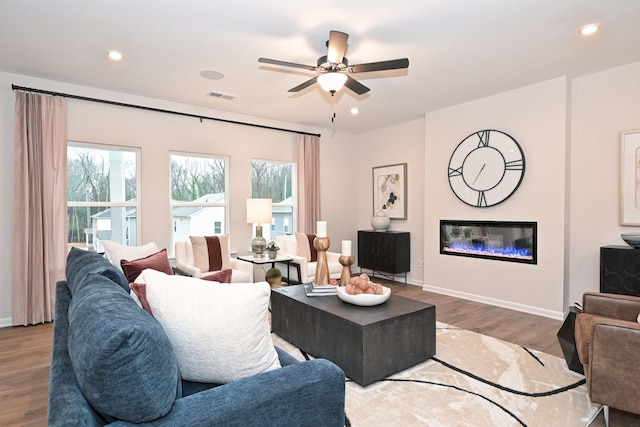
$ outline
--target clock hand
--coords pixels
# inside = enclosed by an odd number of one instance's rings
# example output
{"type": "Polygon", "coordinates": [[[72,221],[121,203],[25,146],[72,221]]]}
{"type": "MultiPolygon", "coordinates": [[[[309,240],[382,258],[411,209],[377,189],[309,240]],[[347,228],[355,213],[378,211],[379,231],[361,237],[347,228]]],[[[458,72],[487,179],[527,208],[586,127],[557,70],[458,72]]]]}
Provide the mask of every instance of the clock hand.
{"type": "Polygon", "coordinates": [[[483,170],[485,168],[486,164],[485,162],[480,170],[477,175],[473,182],[474,185],[475,183],[483,170]]]}

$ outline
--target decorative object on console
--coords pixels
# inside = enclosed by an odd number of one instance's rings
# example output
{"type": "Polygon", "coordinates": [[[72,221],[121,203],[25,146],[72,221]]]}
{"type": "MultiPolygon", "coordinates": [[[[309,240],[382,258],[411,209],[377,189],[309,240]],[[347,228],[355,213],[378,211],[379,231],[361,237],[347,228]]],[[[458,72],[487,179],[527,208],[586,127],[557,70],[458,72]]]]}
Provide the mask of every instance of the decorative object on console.
{"type": "Polygon", "coordinates": [[[330,241],[327,235],[327,225],[326,221],[317,221],[316,228],[316,236],[314,240],[313,245],[317,252],[317,262],[314,283],[322,285],[329,284],[329,269],[326,252],[330,246],[330,241]]]}
{"type": "Polygon", "coordinates": [[[390,219],[383,210],[380,210],[372,217],[371,222],[372,228],[377,231],[386,231],[390,224],[390,219]]]}
{"type": "Polygon", "coordinates": [[[379,305],[387,301],[391,294],[390,288],[382,286],[382,294],[358,294],[354,295],[347,292],[346,287],[338,287],[338,297],[343,301],[354,305],[363,306],[372,306],[379,305]]]}
{"type": "Polygon", "coordinates": [[[632,247],[638,249],[636,248],[640,248],[640,233],[622,233],[621,236],[622,240],[623,240],[632,247]]]}
{"type": "Polygon", "coordinates": [[[262,234],[262,224],[272,222],[272,200],[264,198],[254,198],[250,199],[247,199],[247,223],[255,224],[256,230],[256,235],[252,242],[252,251],[256,256],[261,257],[263,256],[266,249],[266,241],[262,234]]]}
{"type": "Polygon", "coordinates": [[[448,167],[448,178],[451,189],[458,199],[467,205],[484,208],[496,205],[508,199],[518,188],[524,176],[525,166],[525,159],[523,151],[517,141],[512,137],[504,132],[490,129],[485,129],[473,133],[462,140],[454,150],[451,156],[448,167]]]}
{"type": "Polygon", "coordinates": [[[621,132],[620,139],[620,171],[619,190],[620,194],[619,205],[619,217],[620,225],[627,226],[640,226],[640,191],[637,185],[637,177],[640,172],[640,129],[629,131],[621,132]]]}
{"type": "Polygon", "coordinates": [[[390,219],[407,219],[407,163],[398,164],[376,167],[373,168],[373,210],[374,216],[379,210],[383,210],[390,219]]]}

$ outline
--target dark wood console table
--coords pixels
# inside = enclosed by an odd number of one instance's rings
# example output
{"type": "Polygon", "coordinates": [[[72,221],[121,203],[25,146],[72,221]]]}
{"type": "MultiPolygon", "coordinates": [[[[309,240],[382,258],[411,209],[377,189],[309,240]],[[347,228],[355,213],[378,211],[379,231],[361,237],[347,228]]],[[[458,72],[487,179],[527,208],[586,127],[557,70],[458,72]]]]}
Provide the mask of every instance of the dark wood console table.
{"type": "Polygon", "coordinates": [[[395,280],[395,275],[404,273],[406,284],[407,278],[407,272],[410,271],[410,232],[390,231],[381,232],[370,230],[360,230],[358,233],[358,257],[357,261],[360,269],[367,269],[372,270],[374,276],[376,272],[384,273],[392,275],[392,280],[395,280]]]}
{"type": "Polygon", "coordinates": [[[600,292],[637,296],[640,296],[640,249],[635,249],[629,246],[605,246],[600,248],[600,292]]]}

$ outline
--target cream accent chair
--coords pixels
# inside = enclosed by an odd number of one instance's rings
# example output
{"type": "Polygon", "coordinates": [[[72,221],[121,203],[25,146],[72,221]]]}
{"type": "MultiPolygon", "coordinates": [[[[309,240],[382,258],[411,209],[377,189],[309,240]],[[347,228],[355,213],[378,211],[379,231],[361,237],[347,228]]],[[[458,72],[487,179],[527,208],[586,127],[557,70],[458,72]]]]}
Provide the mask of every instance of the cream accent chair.
{"type": "MultiPolygon", "coordinates": [[[[193,247],[190,241],[175,242],[175,266],[180,270],[196,278],[202,278],[211,275],[220,271],[201,271],[201,269],[195,266],[195,261],[193,247]]],[[[224,250],[222,255],[229,258],[222,264],[228,264],[232,271],[231,283],[252,283],[254,280],[254,266],[250,263],[230,257],[230,250],[227,246],[226,255],[224,250]]],[[[228,247],[228,238],[226,242],[228,247]]]]}
{"type": "MultiPolygon", "coordinates": [[[[312,262],[307,259],[306,254],[302,254],[297,239],[301,240],[301,245],[306,237],[303,233],[295,233],[299,235],[298,239],[295,235],[290,235],[278,236],[274,238],[276,244],[280,249],[279,255],[286,256],[293,258],[291,262],[291,270],[297,269],[298,277],[294,274],[288,279],[291,284],[295,281],[305,283],[313,281],[315,277],[317,262],[312,262]]],[[[336,279],[340,279],[342,270],[342,266],[339,262],[340,253],[327,251],[326,252],[330,278],[336,279]]],[[[281,268],[282,271],[287,270],[286,265],[281,268]]]]}

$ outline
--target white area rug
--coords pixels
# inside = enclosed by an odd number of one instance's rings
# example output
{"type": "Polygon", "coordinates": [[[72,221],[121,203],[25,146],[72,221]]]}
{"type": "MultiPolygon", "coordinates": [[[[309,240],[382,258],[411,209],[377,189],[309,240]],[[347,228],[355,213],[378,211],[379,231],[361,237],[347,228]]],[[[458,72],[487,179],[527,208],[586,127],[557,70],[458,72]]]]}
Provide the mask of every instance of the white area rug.
{"type": "MultiPolygon", "coordinates": [[[[590,403],[582,375],[570,371],[563,359],[470,331],[448,326],[437,322],[436,354],[434,358],[366,387],[347,380],[346,413],[353,427],[377,426],[486,427],[518,426],[541,427],[557,426],[570,427],[586,426],[599,410],[599,406],[590,403]]],[[[274,344],[302,361],[303,357],[297,348],[273,334],[274,344]]]]}

